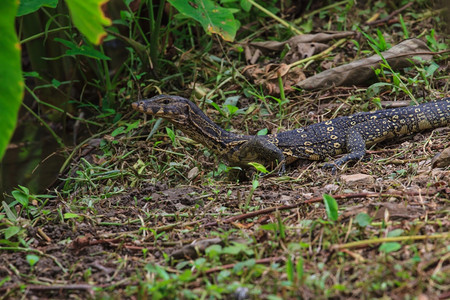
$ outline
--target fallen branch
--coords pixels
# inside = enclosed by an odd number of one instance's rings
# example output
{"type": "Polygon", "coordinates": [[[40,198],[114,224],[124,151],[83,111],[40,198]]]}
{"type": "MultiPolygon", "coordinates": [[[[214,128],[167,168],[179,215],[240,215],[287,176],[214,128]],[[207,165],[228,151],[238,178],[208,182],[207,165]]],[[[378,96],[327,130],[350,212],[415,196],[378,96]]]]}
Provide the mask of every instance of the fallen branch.
{"type": "Polygon", "coordinates": [[[386,17],[382,19],[373,21],[372,22],[368,22],[365,24],[371,26],[375,25],[378,25],[386,23],[392,19],[395,16],[400,13],[407,8],[413,5],[414,3],[415,2],[410,2],[408,3],[402,7],[394,11],[386,17]]]}
{"type": "Polygon", "coordinates": [[[426,235],[407,236],[391,237],[379,238],[359,241],[351,242],[350,243],[333,245],[332,248],[336,250],[353,248],[358,247],[365,247],[370,245],[383,243],[386,242],[412,241],[418,240],[439,239],[446,239],[450,238],[450,233],[442,233],[444,234],[426,235]]]}
{"type": "MultiPolygon", "coordinates": [[[[216,221],[206,224],[202,227],[209,227],[216,226],[219,224],[223,224],[235,222],[243,219],[252,218],[260,215],[267,214],[274,212],[278,210],[287,210],[300,207],[301,206],[324,201],[323,198],[324,197],[320,196],[298,203],[291,204],[272,207],[260,210],[234,216],[221,221],[216,221]]],[[[332,195],[336,200],[341,199],[364,198],[375,197],[396,197],[426,195],[434,195],[439,191],[429,191],[425,192],[419,191],[414,192],[402,192],[380,193],[360,193],[348,194],[332,195]]]]}

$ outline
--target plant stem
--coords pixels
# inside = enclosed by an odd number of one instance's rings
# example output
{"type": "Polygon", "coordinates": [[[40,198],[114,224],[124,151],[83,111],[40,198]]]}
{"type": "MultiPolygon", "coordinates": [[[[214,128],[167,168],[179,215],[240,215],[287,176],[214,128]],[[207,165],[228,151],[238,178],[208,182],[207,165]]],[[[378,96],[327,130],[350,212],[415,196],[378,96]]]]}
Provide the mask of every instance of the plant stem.
{"type": "Polygon", "coordinates": [[[37,119],[41,122],[44,127],[48,130],[55,139],[61,148],[65,148],[65,145],[62,140],[48,124],[37,114],[30,108],[24,103],[21,104],[37,119]]]}
{"type": "Polygon", "coordinates": [[[450,233],[442,233],[444,234],[428,235],[405,236],[380,238],[365,240],[352,242],[345,244],[339,244],[331,246],[335,249],[345,249],[357,247],[362,246],[366,246],[374,244],[378,244],[386,242],[410,241],[418,240],[433,239],[446,239],[450,238],[450,233]]]}
{"type": "Polygon", "coordinates": [[[270,17],[277,21],[281,24],[287,28],[291,30],[296,34],[298,35],[302,34],[302,32],[291,24],[275,15],[271,12],[265,8],[258,4],[253,0],[247,0],[247,1],[260,10],[266,14],[270,17]]]}
{"type": "Polygon", "coordinates": [[[303,63],[320,58],[324,57],[327,55],[336,48],[346,42],[346,41],[345,37],[344,39],[341,39],[330,47],[322,52],[318,54],[312,56],[295,62],[287,66],[290,68],[291,68],[295,67],[303,63]]]}

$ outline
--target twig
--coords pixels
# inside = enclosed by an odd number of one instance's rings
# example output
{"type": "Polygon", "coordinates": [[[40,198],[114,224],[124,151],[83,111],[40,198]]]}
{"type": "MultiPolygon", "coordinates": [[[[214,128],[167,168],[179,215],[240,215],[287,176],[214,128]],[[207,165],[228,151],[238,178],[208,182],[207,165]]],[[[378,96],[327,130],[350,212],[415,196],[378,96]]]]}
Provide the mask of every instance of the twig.
{"type": "Polygon", "coordinates": [[[419,240],[432,239],[439,239],[441,238],[446,239],[450,238],[450,233],[442,233],[444,234],[426,235],[407,236],[391,237],[379,238],[359,241],[351,242],[350,243],[333,245],[332,248],[338,250],[343,249],[347,249],[357,247],[362,247],[370,245],[383,243],[386,242],[411,241],[419,240]]]}
{"type": "Polygon", "coordinates": [[[249,0],[247,1],[270,17],[277,21],[281,24],[287,28],[291,30],[296,34],[299,35],[303,33],[298,29],[284,20],[275,15],[271,12],[265,8],[258,4],[254,1],[253,0],[249,0]]]}
{"type": "MultiPolygon", "coordinates": [[[[243,219],[252,218],[259,215],[268,214],[278,210],[286,210],[300,207],[301,206],[324,201],[323,200],[323,196],[320,196],[298,203],[291,204],[272,207],[260,210],[234,216],[221,221],[216,221],[206,224],[202,227],[209,227],[216,226],[220,223],[230,223],[238,221],[243,219]]],[[[436,191],[428,191],[426,192],[418,191],[416,192],[402,192],[380,193],[361,193],[347,194],[333,195],[332,197],[336,199],[368,198],[371,197],[401,197],[405,195],[407,196],[426,195],[432,195],[438,192],[436,191]]]]}
{"type": "Polygon", "coordinates": [[[88,284],[68,284],[66,285],[27,285],[26,288],[30,290],[91,290],[96,286],[88,284]]]}
{"type": "Polygon", "coordinates": [[[373,21],[371,22],[367,22],[366,25],[371,25],[369,26],[375,25],[379,25],[387,22],[395,16],[407,8],[413,5],[414,3],[415,2],[410,2],[408,3],[402,7],[394,11],[386,17],[382,19],[373,21]]]}
{"type": "MultiPolygon", "coordinates": [[[[294,24],[299,24],[305,19],[318,13],[322,11],[325,11],[331,8],[332,8],[345,4],[349,2],[349,0],[345,0],[344,1],[336,2],[332,4],[325,6],[311,12],[307,13],[303,15],[299,18],[295,20],[294,19],[294,24]]],[[[354,1],[352,0],[350,0],[350,1],[354,1]]]]}
{"type": "Polygon", "coordinates": [[[301,60],[295,62],[288,65],[289,69],[299,65],[306,62],[320,58],[321,58],[327,55],[336,48],[346,42],[346,39],[344,38],[342,39],[341,39],[330,47],[320,53],[301,60]]]}

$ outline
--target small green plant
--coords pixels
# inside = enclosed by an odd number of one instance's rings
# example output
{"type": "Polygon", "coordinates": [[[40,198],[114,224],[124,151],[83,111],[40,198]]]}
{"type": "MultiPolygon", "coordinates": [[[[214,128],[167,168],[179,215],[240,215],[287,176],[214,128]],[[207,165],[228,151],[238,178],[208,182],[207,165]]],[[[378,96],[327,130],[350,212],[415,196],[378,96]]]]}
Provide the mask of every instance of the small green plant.
{"type": "Polygon", "coordinates": [[[157,233],[159,232],[155,229],[151,228],[146,228],[142,227],[141,226],[140,231],[146,232],[144,231],[149,230],[153,235],[153,245],[156,247],[158,239],[161,237],[165,236],[166,233],[164,231],[157,233]]]}
{"type": "Polygon", "coordinates": [[[173,147],[176,147],[176,136],[175,132],[171,129],[172,128],[166,127],[166,130],[167,134],[169,137],[172,143],[173,147]]]}
{"type": "Polygon", "coordinates": [[[327,215],[329,220],[333,221],[337,221],[338,219],[338,205],[335,199],[331,196],[327,194],[323,194],[323,197],[327,215]]]}
{"type": "Polygon", "coordinates": [[[377,53],[380,52],[385,51],[391,48],[391,44],[387,43],[382,33],[378,28],[377,31],[377,39],[373,38],[369,35],[360,29],[358,28],[360,32],[364,35],[369,42],[369,44],[377,53]]]}
{"type": "Polygon", "coordinates": [[[30,266],[31,270],[35,269],[34,268],[34,267],[39,260],[41,258],[37,255],[33,254],[28,254],[26,257],[26,259],[30,266]]]}
{"type": "Polygon", "coordinates": [[[260,226],[261,229],[266,230],[273,231],[275,235],[275,240],[284,240],[286,237],[286,228],[281,218],[281,216],[278,211],[277,214],[277,222],[275,223],[271,223],[265,224],[260,226]]]}
{"type": "Polygon", "coordinates": [[[252,181],[252,186],[250,190],[249,194],[246,199],[244,207],[245,212],[246,211],[249,209],[249,205],[254,193],[259,185],[259,176],[257,175],[255,175],[255,177],[252,181]]]}
{"type": "Polygon", "coordinates": [[[372,219],[367,213],[361,212],[355,217],[355,221],[359,226],[363,228],[369,225],[372,219]]]}
{"type": "Polygon", "coordinates": [[[57,197],[53,195],[35,195],[30,192],[28,188],[23,186],[19,185],[20,186],[13,191],[12,190],[11,194],[15,201],[14,201],[8,205],[11,207],[17,204],[21,204],[21,209],[18,214],[20,216],[23,211],[27,213],[28,217],[33,217],[33,218],[37,217],[41,213],[47,214],[49,212],[41,208],[45,206],[46,202],[47,204],[48,199],[57,197]]]}
{"type": "Polygon", "coordinates": [[[440,43],[436,40],[435,33],[435,29],[431,29],[430,34],[429,34],[425,36],[429,47],[434,51],[436,52],[447,49],[448,47],[448,45],[444,43],[440,43]]]}
{"type": "Polygon", "coordinates": [[[410,35],[407,27],[403,19],[402,14],[399,15],[399,20],[402,28],[403,34],[405,39],[408,39],[410,35]]]}
{"type": "Polygon", "coordinates": [[[303,282],[304,272],[303,259],[302,257],[298,257],[296,262],[294,266],[294,259],[293,261],[294,256],[289,256],[288,260],[286,262],[286,272],[289,284],[289,285],[293,286],[297,286],[303,282]]]}

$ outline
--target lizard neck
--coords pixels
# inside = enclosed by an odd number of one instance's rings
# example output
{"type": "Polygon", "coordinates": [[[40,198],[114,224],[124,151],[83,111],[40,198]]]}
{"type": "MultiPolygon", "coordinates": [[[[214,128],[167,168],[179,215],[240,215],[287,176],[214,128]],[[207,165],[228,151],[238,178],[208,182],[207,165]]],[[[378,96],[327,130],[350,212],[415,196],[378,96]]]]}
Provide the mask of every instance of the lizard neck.
{"type": "Polygon", "coordinates": [[[183,124],[177,123],[176,126],[188,136],[194,140],[201,143],[210,149],[216,154],[223,155],[230,151],[235,146],[246,141],[248,141],[251,136],[241,135],[228,132],[216,124],[193,103],[190,103],[187,118],[183,124]]]}

